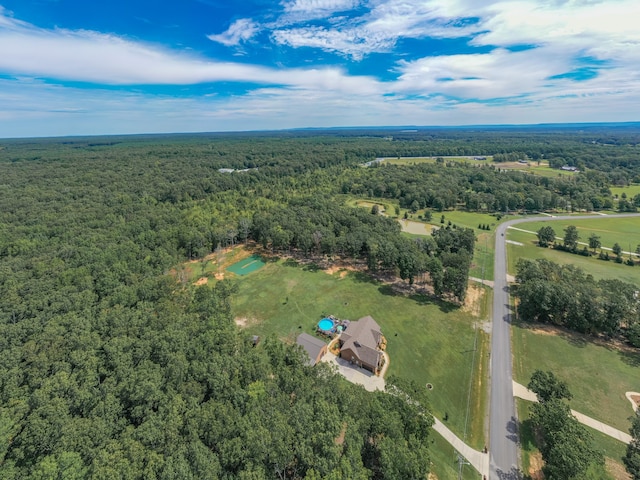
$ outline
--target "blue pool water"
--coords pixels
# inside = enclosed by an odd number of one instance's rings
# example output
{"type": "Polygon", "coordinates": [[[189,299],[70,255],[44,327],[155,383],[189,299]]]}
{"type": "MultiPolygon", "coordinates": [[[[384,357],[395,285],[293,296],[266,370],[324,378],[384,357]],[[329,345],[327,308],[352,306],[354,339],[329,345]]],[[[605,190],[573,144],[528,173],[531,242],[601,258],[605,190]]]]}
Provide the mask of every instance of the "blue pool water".
{"type": "Polygon", "coordinates": [[[318,328],[324,331],[330,331],[334,326],[334,324],[332,320],[327,318],[323,318],[318,324],[318,328]]]}

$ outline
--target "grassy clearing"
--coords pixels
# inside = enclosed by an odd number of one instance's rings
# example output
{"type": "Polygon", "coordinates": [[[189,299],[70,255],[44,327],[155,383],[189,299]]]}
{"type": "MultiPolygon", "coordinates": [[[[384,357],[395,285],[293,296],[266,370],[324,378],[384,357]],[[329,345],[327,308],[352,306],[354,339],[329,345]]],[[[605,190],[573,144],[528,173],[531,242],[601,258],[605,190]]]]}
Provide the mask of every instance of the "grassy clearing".
{"type": "MultiPolygon", "coordinates": [[[[531,234],[510,229],[507,234],[508,240],[516,241],[524,245],[507,244],[508,271],[515,275],[518,258],[533,259],[544,258],[560,264],[571,264],[579,267],[597,279],[616,279],[635,284],[640,286],[640,266],[631,267],[624,264],[618,264],[613,261],[606,262],[595,257],[586,257],[548,248],[541,248],[537,246],[537,237],[531,234]]],[[[531,224],[525,224],[519,226],[530,230],[531,224]]]]}
{"type": "Polygon", "coordinates": [[[630,425],[629,418],[633,413],[632,406],[625,396],[626,391],[636,391],[640,382],[640,352],[600,345],[588,337],[581,335],[557,330],[524,328],[528,325],[515,325],[512,335],[514,356],[514,378],[521,384],[527,384],[533,371],[537,369],[553,371],[560,379],[566,381],[573,395],[571,403],[573,409],[585,414],[626,432],[630,425]]]}
{"type": "MultiPolygon", "coordinates": [[[[530,421],[530,408],[533,403],[520,399],[516,399],[517,410],[520,423],[520,436],[522,459],[522,468],[525,473],[525,479],[529,479],[543,466],[539,450],[536,445],[536,439],[530,421]]],[[[624,470],[624,466],[621,459],[625,452],[625,445],[595,430],[589,430],[593,434],[594,444],[595,448],[602,452],[607,460],[606,467],[602,466],[592,467],[585,475],[585,480],[603,480],[608,479],[613,480],[617,478],[616,473],[624,470]]]]}
{"type": "Polygon", "coordinates": [[[534,222],[523,225],[518,225],[519,228],[531,231],[536,232],[543,226],[552,226],[556,233],[556,236],[564,237],[564,229],[570,225],[575,225],[579,231],[580,237],[579,241],[587,243],[589,236],[593,233],[597,234],[600,238],[603,247],[611,248],[617,241],[626,252],[631,246],[631,251],[635,251],[636,247],[640,241],[640,217],[613,218],[609,218],[602,216],[601,218],[585,220],[581,220],[578,218],[567,221],[539,222],[534,222]]]}
{"type": "MultiPolygon", "coordinates": [[[[435,157],[393,157],[385,158],[385,163],[396,165],[413,165],[425,163],[436,163],[436,159],[440,157],[433,156],[435,157]]],[[[457,162],[478,165],[491,164],[493,160],[493,156],[485,156],[486,160],[475,160],[474,156],[443,156],[442,158],[447,162],[457,162]]]]}
{"type": "Polygon", "coordinates": [[[577,175],[577,172],[566,171],[549,167],[549,162],[543,161],[539,164],[535,161],[531,161],[527,164],[522,164],[518,162],[493,163],[497,168],[507,170],[516,170],[541,176],[547,177],[570,176],[577,175]]]}
{"type": "MultiPolygon", "coordinates": [[[[245,322],[250,333],[261,335],[274,335],[292,342],[301,331],[312,333],[318,320],[325,314],[333,314],[341,318],[355,319],[370,314],[378,321],[388,341],[387,350],[390,356],[389,374],[394,374],[415,380],[420,384],[432,383],[431,400],[434,413],[441,419],[448,413],[447,425],[459,435],[463,436],[472,368],[486,372],[486,349],[474,350],[475,335],[473,322],[478,319],[460,308],[420,295],[409,297],[394,294],[390,286],[381,284],[358,272],[339,272],[332,275],[308,266],[303,267],[291,262],[278,261],[267,265],[257,272],[238,280],[239,290],[233,301],[234,314],[245,322]]],[[[483,422],[474,421],[469,427],[468,440],[477,448],[481,448],[485,443],[483,422]]],[[[480,393],[475,393],[469,418],[484,418],[484,389],[480,388],[480,393]]],[[[479,332],[479,345],[486,341],[484,333],[479,332]]]]}
{"type": "Polygon", "coordinates": [[[627,196],[627,199],[632,199],[636,195],[640,194],[640,184],[634,184],[636,185],[631,185],[624,187],[610,187],[610,190],[613,196],[617,195],[620,198],[624,192],[627,196]]]}

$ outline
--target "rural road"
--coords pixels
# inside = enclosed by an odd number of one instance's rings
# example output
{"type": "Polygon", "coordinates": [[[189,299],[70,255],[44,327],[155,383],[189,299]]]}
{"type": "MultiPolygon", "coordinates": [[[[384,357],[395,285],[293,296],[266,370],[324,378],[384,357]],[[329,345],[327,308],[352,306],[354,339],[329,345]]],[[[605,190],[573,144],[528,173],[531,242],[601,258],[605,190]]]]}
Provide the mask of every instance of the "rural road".
{"type": "Polygon", "coordinates": [[[490,473],[489,480],[516,480],[522,477],[518,465],[518,426],[513,389],[510,336],[510,304],[507,286],[507,267],[505,233],[510,226],[522,223],[537,221],[578,220],[629,217],[638,217],[640,214],[619,214],[606,216],[596,215],[522,218],[508,221],[498,226],[496,233],[494,268],[494,290],[491,350],[490,437],[490,473]]]}

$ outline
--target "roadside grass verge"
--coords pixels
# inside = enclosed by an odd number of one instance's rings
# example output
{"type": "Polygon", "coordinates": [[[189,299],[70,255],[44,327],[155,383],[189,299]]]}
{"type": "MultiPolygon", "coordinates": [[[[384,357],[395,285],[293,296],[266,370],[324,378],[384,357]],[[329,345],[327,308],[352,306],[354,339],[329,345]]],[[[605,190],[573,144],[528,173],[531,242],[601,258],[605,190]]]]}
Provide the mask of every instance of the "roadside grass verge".
{"type": "MultiPolygon", "coordinates": [[[[437,476],[438,480],[459,480],[459,468],[458,457],[454,448],[439,434],[434,429],[429,432],[430,438],[430,442],[429,453],[432,464],[431,471],[437,476]]],[[[464,464],[462,470],[462,480],[477,480],[479,476],[476,470],[472,466],[464,464]]]]}
{"type": "Polygon", "coordinates": [[[560,379],[567,383],[572,394],[571,406],[575,410],[612,426],[627,433],[630,425],[629,417],[633,415],[632,406],[625,396],[626,391],[637,391],[640,381],[640,352],[623,346],[618,347],[608,344],[597,344],[595,340],[586,336],[540,325],[529,325],[522,322],[516,322],[512,331],[512,338],[514,361],[514,379],[524,385],[528,383],[532,374],[536,369],[552,371],[560,379]]]}
{"type": "MultiPolygon", "coordinates": [[[[329,314],[353,320],[370,314],[376,319],[388,341],[387,351],[390,357],[389,373],[414,380],[421,385],[432,384],[434,388],[429,393],[433,412],[439,418],[448,418],[446,425],[462,438],[472,375],[477,375],[485,361],[474,349],[474,320],[480,320],[461,308],[421,295],[406,296],[396,294],[391,286],[379,283],[362,272],[338,272],[331,275],[310,266],[301,266],[292,261],[278,260],[237,281],[239,289],[232,302],[233,312],[250,333],[264,336],[274,335],[292,343],[300,332],[314,333],[316,324],[322,316],[329,314]]],[[[484,423],[475,421],[470,426],[467,437],[475,449],[484,446],[484,423]]],[[[484,420],[484,400],[471,402],[470,419],[480,418],[484,420]]],[[[486,372],[488,367],[483,366],[481,371],[486,372]]]]}
{"type": "MultiPolygon", "coordinates": [[[[507,239],[524,244],[522,245],[507,244],[508,272],[515,276],[517,259],[522,258],[533,260],[538,259],[546,259],[561,264],[571,264],[581,268],[587,273],[591,274],[596,279],[617,279],[640,286],[640,264],[633,267],[623,264],[617,264],[613,260],[607,261],[600,260],[595,256],[587,257],[549,248],[542,248],[537,245],[537,236],[528,233],[509,229],[507,233],[507,239]]],[[[518,226],[524,229],[533,231],[530,224],[526,223],[518,226]]]]}

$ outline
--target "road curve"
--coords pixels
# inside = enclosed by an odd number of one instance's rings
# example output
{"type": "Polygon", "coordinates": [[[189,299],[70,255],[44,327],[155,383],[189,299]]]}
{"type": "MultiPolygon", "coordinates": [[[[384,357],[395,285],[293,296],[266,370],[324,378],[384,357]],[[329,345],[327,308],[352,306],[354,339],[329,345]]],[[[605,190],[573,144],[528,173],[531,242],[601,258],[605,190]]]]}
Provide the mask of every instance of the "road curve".
{"type": "Polygon", "coordinates": [[[598,215],[542,217],[522,218],[508,221],[499,225],[496,231],[494,269],[494,289],[490,371],[491,371],[490,416],[490,480],[515,480],[522,478],[518,465],[518,426],[513,392],[510,335],[510,304],[506,278],[507,272],[505,234],[510,226],[526,222],[543,221],[598,219],[628,217],[638,217],[640,214],[619,214],[606,216],[598,215]]]}

